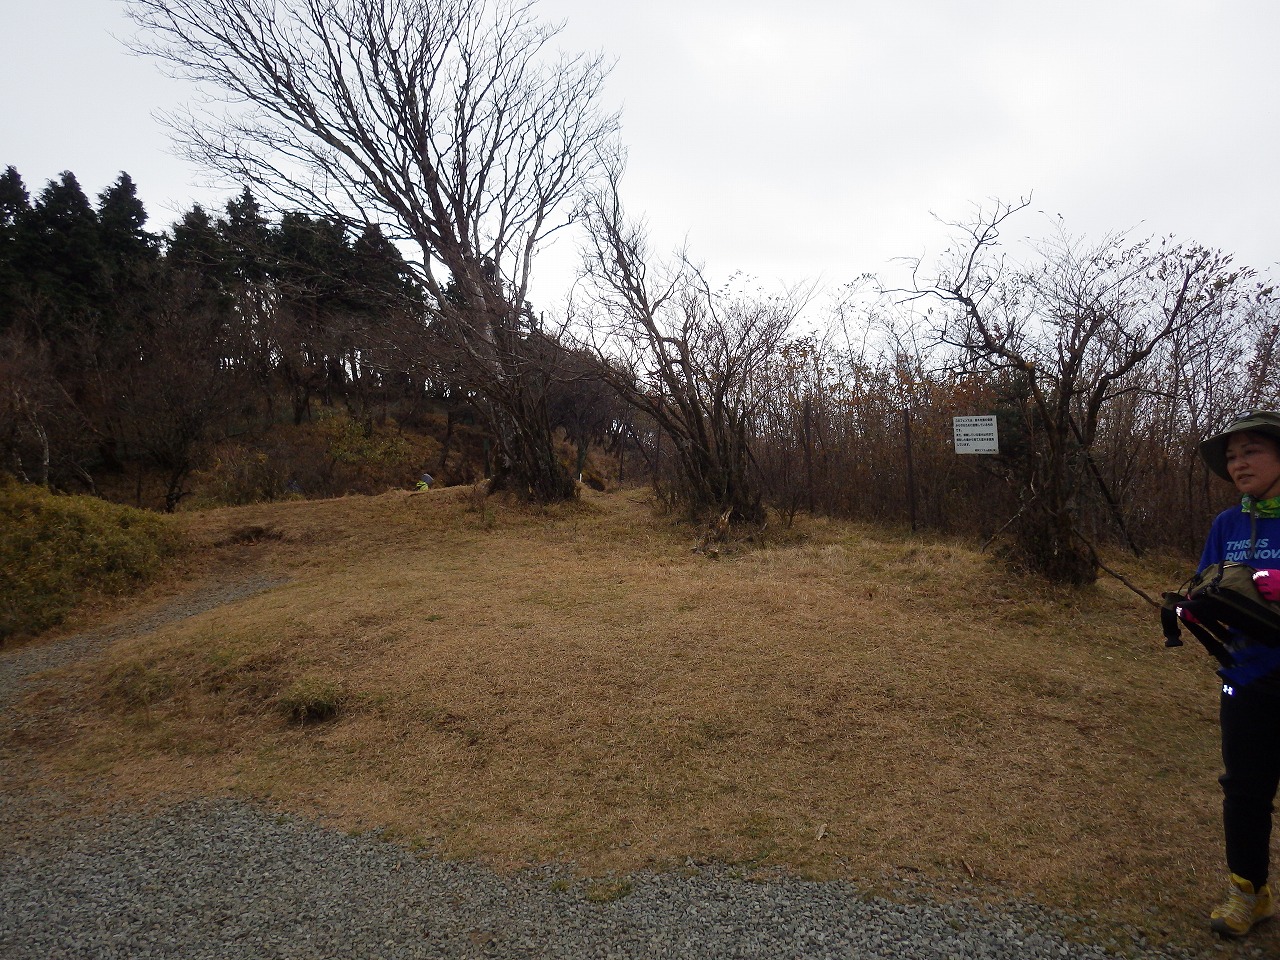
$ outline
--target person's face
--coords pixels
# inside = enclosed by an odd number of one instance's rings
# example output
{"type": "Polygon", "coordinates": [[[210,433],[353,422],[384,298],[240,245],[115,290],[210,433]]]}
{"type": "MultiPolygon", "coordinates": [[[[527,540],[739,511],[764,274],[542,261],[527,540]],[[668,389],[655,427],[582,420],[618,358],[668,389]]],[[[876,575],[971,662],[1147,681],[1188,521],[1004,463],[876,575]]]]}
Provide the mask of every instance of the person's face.
{"type": "Polygon", "coordinates": [[[1226,466],[1234,484],[1241,493],[1261,500],[1280,495],[1280,444],[1269,435],[1243,431],[1230,436],[1226,449],[1226,466]]]}

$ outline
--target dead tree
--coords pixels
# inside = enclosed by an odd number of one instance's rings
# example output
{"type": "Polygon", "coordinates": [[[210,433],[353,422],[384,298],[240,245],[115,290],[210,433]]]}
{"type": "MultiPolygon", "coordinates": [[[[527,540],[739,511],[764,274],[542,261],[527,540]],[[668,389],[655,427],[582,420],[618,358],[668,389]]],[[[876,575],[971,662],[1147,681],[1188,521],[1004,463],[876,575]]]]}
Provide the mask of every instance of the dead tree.
{"type": "Polygon", "coordinates": [[[647,414],[670,440],[676,462],[677,496],[694,515],[727,515],[729,519],[758,523],[764,516],[761,488],[753,462],[754,419],[762,402],[760,373],[778,351],[805,298],[798,293],[755,297],[712,291],[699,271],[683,253],[667,264],[650,257],[643,226],[627,220],[617,194],[617,173],[609,189],[593,197],[587,220],[590,238],[583,256],[589,303],[582,330],[585,342],[607,362],[603,366],[623,401],[647,414]]]}
{"type": "Polygon", "coordinates": [[[138,48],[211,91],[227,109],[171,118],[180,143],[193,158],[287,208],[360,227],[376,222],[390,239],[411,244],[416,276],[434,303],[439,341],[465,387],[474,391],[499,447],[504,481],[537,498],[551,501],[574,495],[572,479],[553,454],[546,403],[543,339],[525,306],[533,259],[541,242],[572,219],[574,194],[595,178],[614,147],[618,116],[598,107],[607,66],[601,57],[547,54],[559,27],[538,22],[532,0],[128,0],[128,11],[145,32],[138,48]]]}

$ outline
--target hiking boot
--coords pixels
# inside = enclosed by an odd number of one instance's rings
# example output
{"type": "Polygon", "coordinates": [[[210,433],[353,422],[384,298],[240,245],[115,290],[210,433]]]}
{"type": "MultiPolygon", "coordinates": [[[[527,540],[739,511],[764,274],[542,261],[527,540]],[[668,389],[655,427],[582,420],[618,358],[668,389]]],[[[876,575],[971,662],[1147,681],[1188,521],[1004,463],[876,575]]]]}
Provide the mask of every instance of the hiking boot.
{"type": "Polygon", "coordinates": [[[1274,905],[1269,884],[1265,884],[1255,893],[1252,883],[1232,873],[1227,899],[1211,912],[1211,929],[1226,937],[1241,937],[1248,933],[1254,925],[1270,918],[1274,913],[1274,905]]]}

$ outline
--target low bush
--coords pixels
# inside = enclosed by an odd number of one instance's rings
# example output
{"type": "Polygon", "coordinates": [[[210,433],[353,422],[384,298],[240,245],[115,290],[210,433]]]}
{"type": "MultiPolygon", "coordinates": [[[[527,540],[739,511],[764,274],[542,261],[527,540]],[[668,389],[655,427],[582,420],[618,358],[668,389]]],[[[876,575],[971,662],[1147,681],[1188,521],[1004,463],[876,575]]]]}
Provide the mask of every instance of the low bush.
{"type": "Polygon", "coordinates": [[[41,631],[60,623],[77,604],[91,593],[118,594],[134,591],[158,575],[166,558],[181,550],[181,540],[168,518],[88,497],[58,495],[0,474],[0,645],[41,631]]]}
{"type": "Polygon", "coordinates": [[[441,456],[441,443],[428,434],[402,429],[395,420],[367,423],[340,412],[325,412],[301,426],[279,424],[251,438],[225,441],[212,450],[207,465],[192,475],[191,496],[183,505],[188,510],[282,500],[332,497],[347,494],[377,494],[390,489],[411,489],[425,471],[443,481],[437,466],[441,456]]]}

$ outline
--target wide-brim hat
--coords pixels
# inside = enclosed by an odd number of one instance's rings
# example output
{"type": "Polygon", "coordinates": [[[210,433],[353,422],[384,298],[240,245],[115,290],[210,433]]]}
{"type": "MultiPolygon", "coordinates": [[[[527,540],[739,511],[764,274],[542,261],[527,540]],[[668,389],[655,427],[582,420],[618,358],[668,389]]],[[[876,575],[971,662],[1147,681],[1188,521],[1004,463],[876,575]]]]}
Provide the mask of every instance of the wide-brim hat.
{"type": "Polygon", "coordinates": [[[1201,457],[1213,472],[1230,482],[1231,478],[1227,469],[1226,450],[1230,435],[1246,431],[1268,435],[1275,438],[1280,445],[1280,413],[1271,411],[1254,410],[1238,414],[1221,432],[1201,442],[1199,449],[1201,457]]]}

